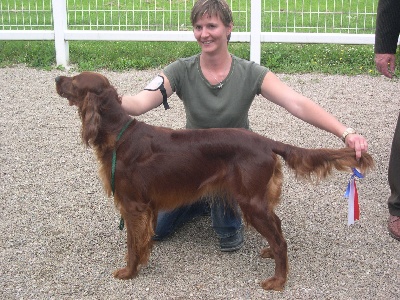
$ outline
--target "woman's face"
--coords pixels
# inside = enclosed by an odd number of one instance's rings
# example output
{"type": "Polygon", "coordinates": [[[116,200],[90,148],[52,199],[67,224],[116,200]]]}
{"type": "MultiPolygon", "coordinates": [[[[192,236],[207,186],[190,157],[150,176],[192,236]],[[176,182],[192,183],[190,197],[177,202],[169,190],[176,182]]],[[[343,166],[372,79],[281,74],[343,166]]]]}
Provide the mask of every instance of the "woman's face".
{"type": "Polygon", "coordinates": [[[195,22],[193,27],[194,35],[203,52],[206,53],[210,53],[215,52],[221,49],[226,49],[227,47],[228,37],[232,30],[233,25],[225,26],[219,17],[220,16],[210,16],[207,14],[205,14],[195,22]]]}

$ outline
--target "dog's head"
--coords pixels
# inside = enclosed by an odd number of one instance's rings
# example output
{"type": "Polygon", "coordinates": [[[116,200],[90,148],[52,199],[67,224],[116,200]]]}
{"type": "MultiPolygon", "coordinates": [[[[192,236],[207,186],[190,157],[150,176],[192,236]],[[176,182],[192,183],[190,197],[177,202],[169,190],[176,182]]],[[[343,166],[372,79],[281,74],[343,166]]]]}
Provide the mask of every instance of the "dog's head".
{"type": "Polygon", "coordinates": [[[60,96],[69,100],[69,104],[77,106],[82,122],[82,139],[85,144],[88,145],[94,141],[98,136],[100,128],[102,125],[102,119],[108,117],[108,118],[115,117],[116,112],[112,110],[122,110],[121,105],[114,105],[118,102],[120,104],[121,102],[116,91],[107,78],[100,74],[92,72],[83,72],[75,76],[70,77],[66,76],[59,76],[55,78],[57,92],[60,96]]]}
{"type": "Polygon", "coordinates": [[[100,74],[92,72],[83,72],[78,75],[72,77],[64,76],[59,76],[55,78],[56,84],[56,88],[57,92],[60,96],[68,99],[70,105],[74,105],[81,109],[84,105],[86,98],[92,94],[99,95],[105,90],[111,86],[107,78],[100,74]]]}

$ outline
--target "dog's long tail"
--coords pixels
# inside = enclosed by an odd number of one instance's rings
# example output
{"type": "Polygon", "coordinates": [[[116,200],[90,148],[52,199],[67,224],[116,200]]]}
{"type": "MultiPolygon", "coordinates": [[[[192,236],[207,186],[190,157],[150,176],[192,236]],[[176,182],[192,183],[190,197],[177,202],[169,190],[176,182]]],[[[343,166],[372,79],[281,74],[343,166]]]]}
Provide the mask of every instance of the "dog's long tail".
{"type": "Polygon", "coordinates": [[[273,152],[281,156],[289,167],[294,170],[296,176],[309,179],[314,178],[318,180],[326,177],[335,169],[342,171],[351,170],[352,166],[356,168],[363,174],[374,167],[374,161],[370,154],[364,152],[359,160],[356,159],[355,150],[350,148],[332,149],[306,149],[286,144],[276,141],[272,149],[273,152]]]}

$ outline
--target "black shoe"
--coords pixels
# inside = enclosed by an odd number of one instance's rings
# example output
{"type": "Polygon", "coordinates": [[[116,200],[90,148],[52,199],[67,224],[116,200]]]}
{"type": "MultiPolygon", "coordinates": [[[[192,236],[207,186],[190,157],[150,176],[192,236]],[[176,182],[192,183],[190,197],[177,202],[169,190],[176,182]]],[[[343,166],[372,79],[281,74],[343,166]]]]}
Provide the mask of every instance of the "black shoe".
{"type": "Polygon", "coordinates": [[[236,251],[242,248],[244,242],[243,231],[244,233],[243,225],[234,235],[229,237],[223,238],[220,239],[220,251],[225,252],[231,252],[236,251]]]}

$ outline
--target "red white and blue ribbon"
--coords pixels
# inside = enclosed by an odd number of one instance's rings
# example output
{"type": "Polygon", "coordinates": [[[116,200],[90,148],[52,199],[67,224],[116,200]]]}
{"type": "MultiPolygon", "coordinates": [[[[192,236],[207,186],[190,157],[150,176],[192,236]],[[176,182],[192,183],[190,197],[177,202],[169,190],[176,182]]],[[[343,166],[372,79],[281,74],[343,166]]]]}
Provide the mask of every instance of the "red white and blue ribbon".
{"type": "Polygon", "coordinates": [[[349,226],[353,224],[354,224],[355,220],[359,220],[360,212],[358,198],[358,193],[356,183],[356,178],[364,178],[364,177],[357,169],[353,168],[352,167],[353,174],[352,174],[347,187],[345,194],[345,198],[348,198],[348,224],[349,226]]]}

